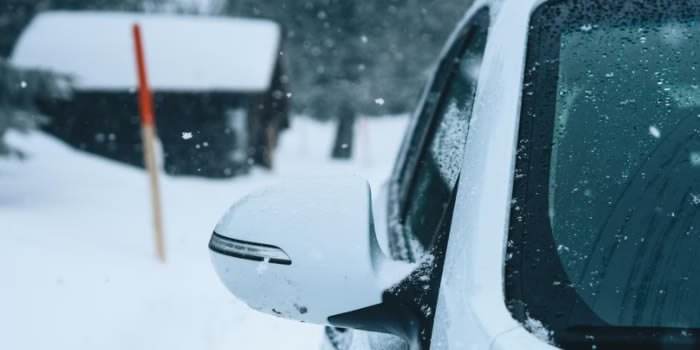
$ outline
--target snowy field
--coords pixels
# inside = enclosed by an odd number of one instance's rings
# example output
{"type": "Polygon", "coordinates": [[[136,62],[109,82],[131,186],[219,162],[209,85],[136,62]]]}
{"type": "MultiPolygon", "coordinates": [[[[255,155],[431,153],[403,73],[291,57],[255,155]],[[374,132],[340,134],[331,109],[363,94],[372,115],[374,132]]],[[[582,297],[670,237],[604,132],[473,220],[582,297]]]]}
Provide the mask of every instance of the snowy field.
{"type": "Polygon", "coordinates": [[[335,162],[328,159],[335,130],[333,124],[322,124],[297,118],[292,129],[284,134],[276,158],[276,170],[269,172],[257,169],[249,176],[226,180],[211,180],[183,177],[161,177],[165,224],[167,264],[156,263],[151,220],[147,178],[144,171],[74,150],[46,134],[8,135],[8,142],[30,156],[26,161],[0,159],[0,349],[121,349],[317,349],[321,341],[322,327],[280,319],[255,312],[231,295],[219,281],[210,263],[207,245],[213,227],[226,209],[245,194],[289,177],[346,174],[358,174],[367,178],[375,190],[387,178],[407,122],[406,118],[384,118],[372,121],[357,129],[355,157],[351,162],[335,162]]]}

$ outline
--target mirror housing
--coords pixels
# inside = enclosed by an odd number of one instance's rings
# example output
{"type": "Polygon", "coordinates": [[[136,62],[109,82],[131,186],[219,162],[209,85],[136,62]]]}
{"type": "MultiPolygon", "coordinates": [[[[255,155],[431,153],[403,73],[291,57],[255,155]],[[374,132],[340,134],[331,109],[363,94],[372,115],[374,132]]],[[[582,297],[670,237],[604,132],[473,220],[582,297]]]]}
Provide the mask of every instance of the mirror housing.
{"type": "Polygon", "coordinates": [[[215,270],[226,287],[237,297],[256,310],[277,316],[319,324],[331,325],[329,318],[382,303],[383,293],[410,273],[414,265],[390,260],[381,250],[377,242],[374,229],[370,189],[366,180],[356,177],[322,178],[292,181],[249,195],[231,207],[216,226],[209,245],[215,270]]]}

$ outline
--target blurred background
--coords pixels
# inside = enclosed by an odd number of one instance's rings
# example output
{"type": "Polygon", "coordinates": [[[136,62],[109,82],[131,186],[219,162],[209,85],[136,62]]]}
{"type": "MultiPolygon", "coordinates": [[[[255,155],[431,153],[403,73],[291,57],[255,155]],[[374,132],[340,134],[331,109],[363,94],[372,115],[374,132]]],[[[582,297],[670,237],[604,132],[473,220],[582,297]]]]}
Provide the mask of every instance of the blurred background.
{"type": "MultiPolygon", "coordinates": [[[[279,42],[279,67],[270,88],[271,98],[287,105],[290,114],[307,116],[318,120],[353,119],[358,115],[369,116],[397,115],[410,112],[417,100],[419,93],[446,38],[470,3],[462,0],[388,0],[372,2],[351,2],[335,0],[315,0],[295,2],[281,1],[231,0],[144,0],[6,0],[0,9],[0,56],[4,57],[3,69],[11,71],[3,75],[3,109],[32,109],[31,100],[46,96],[53,99],[56,93],[48,73],[28,70],[20,78],[9,73],[16,69],[7,60],[20,36],[37,13],[54,10],[81,11],[125,11],[166,14],[217,16],[234,16],[240,18],[264,18],[280,24],[281,34],[279,42]],[[17,78],[37,81],[23,88],[17,82],[17,78]],[[14,90],[23,89],[21,96],[12,96],[14,90]]],[[[226,38],[219,33],[211,32],[211,46],[226,38]]],[[[244,55],[246,42],[239,42],[239,50],[231,55],[244,55]]],[[[96,23],[89,33],[99,36],[100,25],[96,23]]],[[[174,32],[169,39],[176,41],[178,33],[174,32]]],[[[252,41],[265,39],[248,37],[252,41]]]]}
{"type": "Polygon", "coordinates": [[[319,327],[281,320],[250,311],[223,288],[210,265],[206,246],[211,231],[222,213],[244,195],[289,177],[358,174],[368,179],[375,192],[388,177],[406,125],[445,41],[470,4],[470,0],[290,1],[225,0],[5,0],[0,3],[0,331],[1,349],[74,348],[264,349],[278,347],[297,349],[317,348],[322,333],[319,327]],[[148,179],[144,167],[135,61],[130,29],[133,22],[142,25],[147,68],[154,101],[167,261],[164,265],[155,259],[148,179]]]}

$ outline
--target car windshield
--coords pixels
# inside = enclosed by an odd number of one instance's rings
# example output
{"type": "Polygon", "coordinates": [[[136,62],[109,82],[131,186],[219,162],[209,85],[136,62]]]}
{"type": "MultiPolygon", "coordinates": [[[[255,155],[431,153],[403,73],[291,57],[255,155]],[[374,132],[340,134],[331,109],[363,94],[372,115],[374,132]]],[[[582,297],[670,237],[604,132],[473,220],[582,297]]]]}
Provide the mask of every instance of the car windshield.
{"type": "Polygon", "coordinates": [[[593,329],[615,327],[628,336],[635,328],[682,330],[700,328],[700,300],[695,296],[700,287],[700,264],[695,260],[700,248],[700,72],[700,3],[695,1],[624,1],[593,5],[588,1],[571,1],[549,2],[534,12],[529,40],[509,239],[506,291],[512,313],[527,324],[541,324],[555,342],[564,343],[580,329],[582,339],[593,339],[593,329]]]}

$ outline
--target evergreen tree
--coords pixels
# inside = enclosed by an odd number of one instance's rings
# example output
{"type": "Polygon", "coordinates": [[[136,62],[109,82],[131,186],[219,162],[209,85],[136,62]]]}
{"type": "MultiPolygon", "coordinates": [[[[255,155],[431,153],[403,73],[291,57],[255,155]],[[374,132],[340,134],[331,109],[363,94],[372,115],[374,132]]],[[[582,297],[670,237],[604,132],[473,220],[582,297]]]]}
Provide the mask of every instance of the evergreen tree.
{"type": "Polygon", "coordinates": [[[71,92],[68,78],[44,71],[34,70],[23,70],[15,68],[4,59],[0,59],[0,157],[13,153],[20,155],[22,154],[9,148],[4,141],[4,137],[8,130],[16,130],[22,132],[35,128],[39,123],[46,122],[47,118],[41,115],[36,108],[36,102],[45,99],[62,99],[70,97],[71,92]]]}
{"type": "Polygon", "coordinates": [[[448,36],[469,6],[472,1],[452,0],[384,0],[360,2],[337,0],[311,0],[296,2],[285,1],[229,0],[222,11],[230,15],[269,18],[279,22],[285,29],[285,58],[289,67],[289,81],[293,94],[291,106],[298,113],[304,113],[320,119],[338,118],[342,104],[346,103],[358,113],[369,115],[379,115],[391,113],[404,113],[412,109],[431,68],[448,36]]]}

